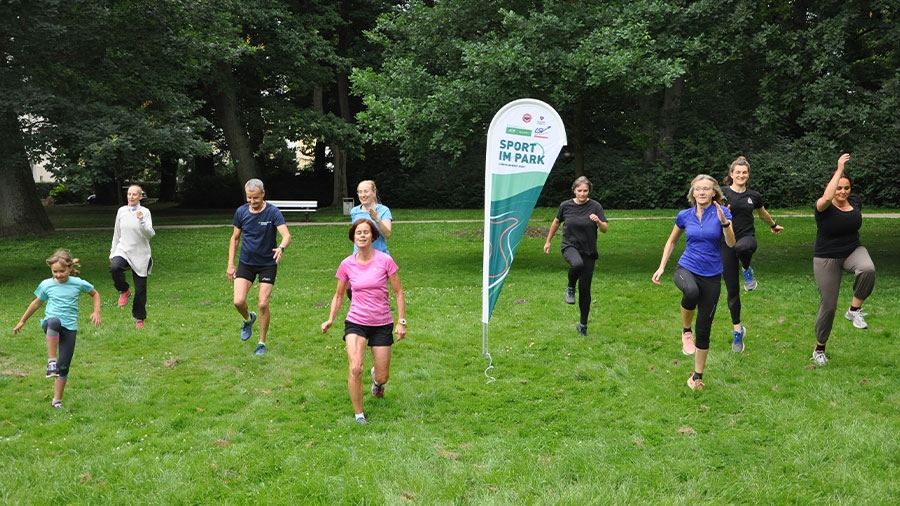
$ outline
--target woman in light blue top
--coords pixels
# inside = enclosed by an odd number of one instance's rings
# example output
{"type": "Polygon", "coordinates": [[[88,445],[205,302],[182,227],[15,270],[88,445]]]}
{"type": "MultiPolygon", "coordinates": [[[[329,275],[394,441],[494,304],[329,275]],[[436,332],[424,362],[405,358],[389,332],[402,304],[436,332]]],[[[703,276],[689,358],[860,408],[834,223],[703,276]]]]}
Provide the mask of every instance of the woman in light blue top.
{"type": "MultiPolygon", "coordinates": [[[[361,218],[367,219],[375,225],[378,229],[380,236],[373,244],[375,250],[390,254],[385,240],[391,236],[392,228],[392,215],[390,209],[386,206],[380,203],[375,182],[371,180],[364,180],[359,183],[357,189],[357,195],[361,204],[351,209],[350,216],[351,223],[361,218]]],[[[355,244],[353,252],[357,251],[355,244]]]]}
{"type": "Polygon", "coordinates": [[[45,316],[41,321],[41,326],[46,336],[48,356],[47,378],[55,377],[54,392],[51,405],[55,408],[62,408],[62,397],[67,383],[69,370],[74,351],[78,326],[78,298],[83,293],[88,294],[93,300],[93,311],[89,317],[95,326],[101,325],[101,302],[100,295],[91,283],[78,277],[80,265],[77,258],[72,258],[68,251],[60,249],[45,261],[51,269],[52,277],[42,281],[34,292],[35,297],[13,330],[14,334],[18,334],[30,317],[46,302],[45,316]]]}

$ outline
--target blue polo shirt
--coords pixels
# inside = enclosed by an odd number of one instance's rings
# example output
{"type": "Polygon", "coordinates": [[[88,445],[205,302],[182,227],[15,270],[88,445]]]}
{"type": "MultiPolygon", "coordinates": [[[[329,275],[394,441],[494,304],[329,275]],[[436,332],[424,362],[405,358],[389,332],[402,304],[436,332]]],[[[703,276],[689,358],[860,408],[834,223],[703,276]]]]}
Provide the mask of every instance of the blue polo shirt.
{"type": "Polygon", "coordinates": [[[251,212],[247,203],[236,209],[233,226],[241,230],[242,241],[239,262],[253,266],[270,266],[278,264],[273,257],[273,251],[277,246],[277,227],[286,223],[282,213],[276,206],[266,203],[265,207],[258,213],[251,212]]]}
{"type": "MultiPolygon", "coordinates": [[[[722,274],[723,270],[720,249],[721,242],[724,238],[723,228],[718,218],[715,205],[711,205],[702,212],[702,219],[697,219],[695,207],[680,211],[676,216],[675,225],[684,230],[686,237],[686,247],[677,264],[691,272],[700,276],[714,276],[722,274]]],[[[732,216],[729,210],[723,206],[723,211],[726,218],[731,220],[732,216]]]]}

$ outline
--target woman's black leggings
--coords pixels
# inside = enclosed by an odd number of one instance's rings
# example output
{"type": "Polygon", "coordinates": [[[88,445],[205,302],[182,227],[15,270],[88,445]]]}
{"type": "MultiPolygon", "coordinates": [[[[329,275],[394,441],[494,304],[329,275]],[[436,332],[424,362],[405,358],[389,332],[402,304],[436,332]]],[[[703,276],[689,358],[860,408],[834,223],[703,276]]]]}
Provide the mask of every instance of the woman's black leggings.
{"type": "Polygon", "coordinates": [[[723,240],[720,249],[722,258],[723,270],[723,276],[727,291],[727,300],[733,325],[741,324],[741,314],[742,306],[740,298],[741,288],[741,278],[740,269],[749,268],[752,257],[758,246],[755,236],[745,236],[738,239],[733,248],[728,247],[723,240]]]}
{"type": "Polygon", "coordinates": [[[577,281],[578,291],[578,303],[580,311],[580,323],[587,326],[591,300],[591,286],[596,259],[583,255],[576,249],[572,247],[567,247],[562,252],[563,257],[570,266],[568,273],[568,287],[575,287],[577,281]]]}
{"type": "Polygon", "coordinates": [[[696,310],[696,319],[694,336],[696,347],[704,351],[709,348],[711,328],[721,290],[721,275],[709,276],[699,276],[678,265],[675,271],[674,278],[676,286],[683,292],[681,306],[687,310],[696,310]]]}

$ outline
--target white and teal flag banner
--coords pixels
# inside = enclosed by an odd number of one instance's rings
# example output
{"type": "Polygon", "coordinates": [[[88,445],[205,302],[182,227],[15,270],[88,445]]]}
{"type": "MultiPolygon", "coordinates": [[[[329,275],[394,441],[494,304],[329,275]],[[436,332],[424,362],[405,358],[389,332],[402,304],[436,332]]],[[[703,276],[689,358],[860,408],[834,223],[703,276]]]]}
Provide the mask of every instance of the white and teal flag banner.
{"type": "Polygon", "coordinates": [[[563,123],[557,112],[547,104],[535,99],[520,99],[509,103],[495,114],[488,131],[486,155],[482,317],[485,338],[483,353],[487,353],[486,328],[514,258],[518,246],[548,175],[567,139],[563,123]]]}

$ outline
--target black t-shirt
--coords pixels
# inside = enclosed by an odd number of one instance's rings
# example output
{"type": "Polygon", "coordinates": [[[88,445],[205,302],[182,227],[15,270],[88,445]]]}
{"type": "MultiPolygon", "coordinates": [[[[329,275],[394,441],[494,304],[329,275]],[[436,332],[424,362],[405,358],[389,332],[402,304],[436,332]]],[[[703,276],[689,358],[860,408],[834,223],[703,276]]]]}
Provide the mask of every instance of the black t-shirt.
{"type": "Polygon", "coordinates": [[[843,211],[831,204],[822,213],[815,209],[815,218],[817,226],[817,233],[814,251],[814,257],[825,258],[847,258],[857,247],[861,246],[859,231],[862,224],[861,199],[855,195],[849,195],[848,200],[853,209],[849,211],[843,211]]]}
{"type": "Polygon", "coordinates": [[[598,232],[597,224],[589,218],[590,214],[596,214],[602,222],[607,222],[602,206],[597,201],[590,199],[583,204],[576,204],[573,199],[568,199],[560,204],[556,218],[564,224],[561,248],[563,250],[568,247],[573,247],[583,255],[594,259],[598,258],[597,244],[598,232]]]}
{"type": "Polygon", "coordinates": [[[725,203],[731,211],[732,215],[733,228],[736,238],[751,236],[755,236],[754,215],[754,211],[765,206],[762,195],[754,190],[748,189],[740,193],[735,191],[729,186],[724,186],[721,188],[725,198],[725,203]]]}

